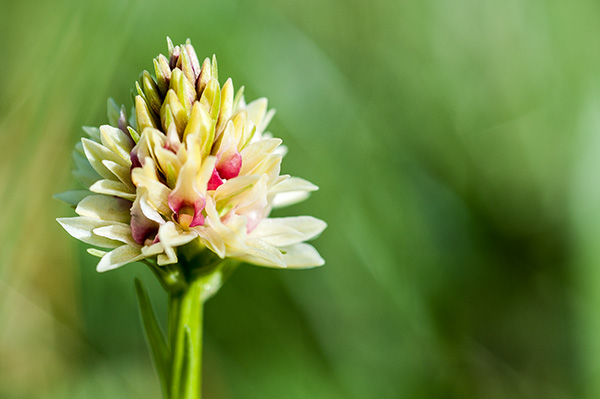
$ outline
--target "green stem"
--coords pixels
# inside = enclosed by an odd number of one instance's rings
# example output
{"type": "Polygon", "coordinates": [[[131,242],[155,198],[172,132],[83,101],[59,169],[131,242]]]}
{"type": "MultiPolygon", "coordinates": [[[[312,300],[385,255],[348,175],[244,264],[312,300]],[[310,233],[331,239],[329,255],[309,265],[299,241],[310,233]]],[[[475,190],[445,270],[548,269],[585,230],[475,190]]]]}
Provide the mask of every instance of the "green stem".
{"type": "Polygon", "coordinates": [[[201,373],[203,301],[201,297],[203,285],[203,281],[200,277],[190,280],[185,289],[169,294],[169,337],[172,350],[172,362],[170,384],[170,399],[201,399],[201,373]]]}

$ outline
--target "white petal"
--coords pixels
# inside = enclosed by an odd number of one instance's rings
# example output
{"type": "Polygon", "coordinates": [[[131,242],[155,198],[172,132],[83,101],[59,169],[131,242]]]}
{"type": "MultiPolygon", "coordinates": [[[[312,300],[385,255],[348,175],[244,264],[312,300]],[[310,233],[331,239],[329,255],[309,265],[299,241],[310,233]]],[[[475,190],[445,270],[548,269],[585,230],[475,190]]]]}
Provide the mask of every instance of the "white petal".
{"type": "Polygon", "coordinates": [[[289,206],[303,201],[307,199],[310,195],[307,191],[299,191],[297,192],[290,192],[280,193],[275,195],[271,203],[274,208],[279,208],[289,206]]]}
{"type": "Polygon", "coordinates": [[[242,196],[246,193],[260,180],[260,176],[255,175],[253,176],[239,176],[235,178],[227,180],[226,182],[218,187],[213,196],[218,208],[226,203],[232,206],[241,200],[242,196]]]}
{"type": "Polygon", "coordinates": [[[164,254],[159,254],[157,258],[157,265],[162,266],[177,263],[178,259],[176,254],[171,248],[169,251],[164,254]]]}
{"type": "Polygon", "coordinates": [[[82,138],[82,144],[86,156],[93,168],[104,178],[111,178],[112,174],[102,163],[103,160],[108,160],[120,164],[125,167],[130,167],[131,163],[130,160],[125,160],[115,153],[102,145],[86,138],[82,138]]]}
{"type": "Polygon", "coordinates": [[[68,218],[58,218],[57,220],[66,231],[72,236],[87,244],[109,248],[114,248],[120,245],[120,243],[116,241],[95,235],[92,231],[96,228],[105,226],[109,224],[109,222],[101,221],[96,219],[85,217],[72,217],[68,218]]]}
{"type": "Polygon", "coordinates": [[[172,222],[167,222],[159,228],[159,237],[161,242],[167,247],[176,247],[181,246],[188,243],[198,236],[196,230],[184,230],[172,222]]]}
{"type": "Polygon", "coordinates": [[[158,178],[154,161],[149,157],[145,157],[143,168],[134,168],[132,172],[132,181],[139,189],[142,188],[146,189],[147,199],[148,203],[151,204],[153,208],[165,216],[171,214],[171,211],[168,205],[168,197],[171,191],[171,190],[159,181],[158,178]]]}
{"type": "Polygon", "coordinates": [[[260,240],[249,240],[246,242],[247,246],[244,250],[244,254],[240,254],[237,258],[253,264],[263,266],[285,268],[286,266],[285,261],[281,253],[277,248],[266,243],[260,240]]]}
{"type": "Polygon", "coordinates": [[[89,195],[82,200],[78,205],[76,209],[77,214],[105,221],[112,221],[124,223],[130,223],[130,214],[131,202],[117,197],[105,195],[89,195]]]}
{"type": "Polygon", "coordinates": [[[135,248],[128,245],[123,245],[110,252],[103,256],[97,266],[97,272],[103,272],[117,268],[126,264],[130,263],[146,258],[139,248],[135,248]]]}
{"type": "Polygon", "coordinates": [[[279,248],[284,252],[283,257],[287,267],[290,268],[309,268],[323,265],[325,262],[313,246],[305,243],[301,243],[290,246],[279,248]]]}
{"type": "Polygon", "coordinates": [[[282,142],[282,140],[278,138],[270,138],[268,139],[264,139],[250,144],[243,149],[241,153],[243,159],[240,174],[245,175],[250,174],[250,171],[255,170],[258,164],[268,156],[271,155],[282,142]]]}
{"type": "Polygon", "coordinates": [[[104,179],[96,182],[90,187],[90,191],[94,192],[99,194],[112,195],[126,199],[131,201],[135,200],[136,195],[131,190],[131,189],[124,184],[118,181],[106,179],[104,179]]]}
{"type": "Polygon", "coordinates": [[[164,247],[162,243],[158,242],[149,246],[146,246],[142,247],[141,252],[147,257],[148,257],[162,253],[164,251],[164,247]]]}
{"type": "Polygon", "coordinates": [[[298,191],[314,191],[318,190],[318,186],[304,179],[297,177],[291,177],[284,180],[274,186],[270,191],[270,193],[295,192],[298,191]]]}
{"type": "Polygon", "coordinates": [[[116,223],[111,225],[97,228],[93,230],[93,233],[99,236],[122,242],[129,245],[133,247],[140,247],[133,239],[131,233],[131,229],[129,225],[121,223],[116,223]]]}
{"type": "Polygon", "coordinates": [[[277,208],[287,206],[300,202],[309,197],[309,192],[318,190],[317,186],[310,182],[301,178],[295,177],[291,177],[274,185],[269,191],[269,195],[274,195],[272,201],[272,207],[277,208]]]}
{"type": "Polygon", "coordinates": [[[93,248],[88,248],[86,251],[90,254],[97,257],[102,258],[107,252],[108,251],[97,250],[99,249],[93,248]]]}
{"type": "Polygon", "coordinates": [[[130,153],[133,147],[133,141],[131,138],[118,128],[108,125],[102,125],[99,130],[100,130],[102,144],[120,156],[124,161],[129,162],[130,160],[130,153]]]}
{"type": "Polygon", "coordinates": [[[267,243],[278,247],[291,245],[305,241],[314,238],[326,228],[327,224],[322,220],[309,216],[296,216],[298,217],[272,218],[263,219],[248,237],[258,238],[267,243]]]}
{"type": "Polygon", "coordinates": [[[257,127],[257,134],[263,133],[258,131],[258,127],[260,127],[267,110],[268,102],[267,98],[260,98],[255,100],[250,103],[245,107],[248,117],[257,127]]]}
{"type": "Polygon", "coordinates": [[[136,201],[139,200],[139,205],[142,212],[144,216],[153,221],[157,222],[159,225],[165,222],[161,215],[155,209],[147,200],[148,196],[145,192],[140,195],[136,201]]]}
{"type": "Polygon", "coordinates": [[[127,186],[133,189],[134,187],[131,181],[130,168],[121,165],[111,161],[103,160],[102,163],[118,180],[127,186]]]}

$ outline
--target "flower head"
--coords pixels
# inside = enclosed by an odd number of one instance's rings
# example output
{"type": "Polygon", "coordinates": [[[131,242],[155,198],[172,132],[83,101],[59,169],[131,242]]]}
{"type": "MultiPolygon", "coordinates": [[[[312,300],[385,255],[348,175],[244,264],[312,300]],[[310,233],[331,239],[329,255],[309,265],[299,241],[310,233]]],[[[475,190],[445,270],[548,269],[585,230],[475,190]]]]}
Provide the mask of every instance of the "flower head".
{"type": "Polygon", "coordinates": [[[190,41],[175,47],[168,39],[169,57],[160,55],[154,59],[155,79],[145,70],[136,84],[136,96],[131,118],[127,118],[124,106],[120,107],[109,100],[108,124],[95,128],[83,128],[88,136],[77,145],[74,154],[76,165],[75,176],[88,189],[64,193],[58,197],[72,204],[79,216],[57,219],[68,233],[84,242],[103,249],[92,248],[87,251],[101,258],[96,270],[105,271],[142,259],[155,259],[158,265],[177,264],[182,249],[209,250],[221,259],[231,258],[263,266],[304,268],[322,265],[324,261],[312,246],[303,242],[320,234],[327,225],[321,220],[308,216],[268,218],[272,208],[291,204],[304,199],[318,187],[305,180],[280,174],[280,164],[285,151],[281,140],[264,132],[275,111],[267,109],[267,100],[262,98],[246,104],[242,88],[235,93],[231,78],[220,87],[215,56],[200,64],[190,41]]]}

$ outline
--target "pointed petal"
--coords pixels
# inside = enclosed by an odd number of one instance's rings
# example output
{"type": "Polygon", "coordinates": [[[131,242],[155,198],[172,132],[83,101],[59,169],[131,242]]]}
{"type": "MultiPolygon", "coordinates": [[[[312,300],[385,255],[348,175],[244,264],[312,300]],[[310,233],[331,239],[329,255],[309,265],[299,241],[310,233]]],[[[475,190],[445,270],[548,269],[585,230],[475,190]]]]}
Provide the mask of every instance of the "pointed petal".
{"type": "Polygon", "coordinates": [[[198,234],[195,230],[186,230],[182,229],[172,222],[168,222],[161,226],[159,230],[159,234],[160,242],[166,247],[176,247],[184,245],[196,238],[198,234]]]}
{"type": "Polygon", "coordinates": [[[133,201],[136,196],[129,187],[118,181],[105,179],[99,181],[95,183],[90,187],[90,191],[100,194],[111,195],[117,196],[128,200],[133,201]]]}
{"type": "Polygon", "coordinates": [[[103,272],[115,269],[126,264],[130,263],[146,258],[146,256],[142,254],[140,249],[132,247],[128,245],[123,245],[110,252],[103,256],[97,266],[97,272],[103,272]]]}
{"type": "Polygon", "coordinates": [[[111,161],[126,167],[131,167],[131,162],[124,159],[102,145],[91,140],[83,138],[82,143],[85,154],[91,165],[103,178],[108,179],[114,178],[112,172],[105,167],[102,163],[103,160],[111,161]]]}
{"type": "Polygon", "coordinates": [[[280,247],[294,244],[309,240],[317,236],[326,228],[327,224],[322,220],[309,216],[295,216],[297,217],[275,218],[271,218],[263,219],[248,237],[260,239],[269,244],[280,247]]]}
{"type": "Polygon", "coordinates": [[[286,264],[282,254],[277,248],[266,243],[260,240],[249,240],[246,242],[247,246],[244,251],[244,255],[237,257],[237,258],[248,262],[254,264],[262,266],[285,268],[286,264]]]}
{"type": "Polygon", "coordinates": [[[56,194],[52,197],[64,202],[74,207],[84,198],[90,194],[90,190],[70,190],[65,192],[56,194]]]}
{"type": "Polygon", "coordinates": [[[130,214],[129,214],[132,203],[126,200],[112,196],[102,195],[89,195],[82,200],[78,205],[75,212],[81,216],[93,218],[109,222],[113,222],[129,223],[130,218],[130,214]]]}
{"type": "Polygon", "coordinates": [[[133,247],[138,247],[138,244],[133,240],[131,228],[128,224],[117,223],[97,228],[93,230],[93,233],[99,236],[118,241],[133,247]]]}
{"type": "Polygon", "coordinates": [[[108,125],[103,125],[100,127],[101,139],[103,145],[121,157],[126,163],[130,163],[130,157],[129,155],[134,145],[132,138],[124,133],[121,129],[108,125]]]}
{"type": "Polygon", "coordinates": [[[116,241],[95,235],[92,231],[96,228],[108,225],[108,223],[106,222],[91,218],[85,217],[72,217],[68,218],[58,218],[57,220],[68,233],[75,238],[87,244],[108,248],[114,248],[121,244],[116,241]]]}
{"type": "Polygon", "coordinates": [[[325,262],[324,260],[313,246],[305,243],[300,243],[295,245],[279,248],[284,252],[283,257],[288,268],[308,268],[322,266],[325,262]]]}
{"type": "Polygon", "coordinates": [[[111,161],[103,160],[102,163],[118,180],[126,186],[130,188],[131,191],[134,191],[135,187],[133,185],[131,181],[130,174],[130,169],[111,161]]]}

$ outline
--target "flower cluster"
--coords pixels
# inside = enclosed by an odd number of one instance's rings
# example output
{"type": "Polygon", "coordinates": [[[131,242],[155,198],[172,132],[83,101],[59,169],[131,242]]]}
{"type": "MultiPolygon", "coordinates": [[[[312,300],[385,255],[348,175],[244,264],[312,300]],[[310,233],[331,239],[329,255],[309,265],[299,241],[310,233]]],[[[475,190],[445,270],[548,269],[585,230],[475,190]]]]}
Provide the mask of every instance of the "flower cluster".
{"type": "Polygon", "coordinates": [[[88,136],[76,146],[74,175],[89,189],[64,193],[60,197],[73,205],[78,216],[57,219],[69,234],[84,242],[108,251],[92,248],[87,251],[101,258],[96,270],[107,271],[138,260],[151,259],[162,265],[178,263],[178,250],[187,245],[210,250],[220,258],[231,258],[259,265],[278,267],[314,267],[325,263],[316,250],[304,242],[320,234],[327,224],[310,216],[268,218],[273,207],[288,205],[302,200],[318,187],[305,180],[280,174],[280,165],[285,149],[280,140],[264,132],[275,111],[268,111],[265,97],[246,104],[242,88],[235,92],[231,79],[219,86],[216,57],[205,59],[201,65],[190,42],[174,47],[169,39],[169,58],[161,54],[154,60],[155,78],[145,70],[137,83],[134,108],[129,121],[124,109],[109,101],[109,125],[84,129],[88,136]]]}

